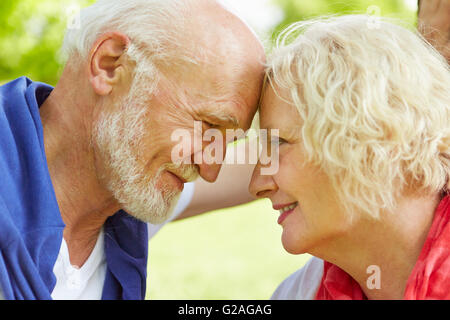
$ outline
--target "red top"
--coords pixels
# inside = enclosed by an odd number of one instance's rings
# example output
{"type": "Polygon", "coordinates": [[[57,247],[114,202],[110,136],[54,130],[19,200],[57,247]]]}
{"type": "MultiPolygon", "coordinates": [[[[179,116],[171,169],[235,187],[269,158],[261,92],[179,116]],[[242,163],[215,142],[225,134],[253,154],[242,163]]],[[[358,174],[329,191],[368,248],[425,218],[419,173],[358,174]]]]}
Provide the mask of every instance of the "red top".
{"type": "MultiPolygon", "coordinates": [[[[442,200],[437,207],[433,221],[426,240],[419,257],[407,281],[404,299],[412,300],[437,299],[450,299],[450,195],[446,195],[442,200]]],[[[349,275],[344,271],[335,265],[325,261],[324,264],[324,271],[320,286],[316,295],[316,300],[365,300],[367,298],[358,283],[349,275]]]]}

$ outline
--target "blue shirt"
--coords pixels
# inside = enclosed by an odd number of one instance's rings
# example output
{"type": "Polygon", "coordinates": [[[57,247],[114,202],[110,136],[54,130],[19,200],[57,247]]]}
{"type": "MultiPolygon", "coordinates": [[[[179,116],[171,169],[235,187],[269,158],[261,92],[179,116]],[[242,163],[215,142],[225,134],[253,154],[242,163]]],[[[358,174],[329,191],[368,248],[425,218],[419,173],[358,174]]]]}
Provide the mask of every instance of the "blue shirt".
{"type": "MultiPolygon", "coordinates": [[[[51,86],[22,77],[0,87],[0,289],[5,299],[50,299],[56,280],[53,269],[61,245],[64,227],[48,169],[43,140],[43,130],[39,112],[39,108],[53,89],[51,86]]],[[[145,299],[148,244],[147,225],[135,219],[122,210],[107,219],[105,226],[105,250],[107,265],[106,276],[102,295],[102,299],[145,299]]]]}

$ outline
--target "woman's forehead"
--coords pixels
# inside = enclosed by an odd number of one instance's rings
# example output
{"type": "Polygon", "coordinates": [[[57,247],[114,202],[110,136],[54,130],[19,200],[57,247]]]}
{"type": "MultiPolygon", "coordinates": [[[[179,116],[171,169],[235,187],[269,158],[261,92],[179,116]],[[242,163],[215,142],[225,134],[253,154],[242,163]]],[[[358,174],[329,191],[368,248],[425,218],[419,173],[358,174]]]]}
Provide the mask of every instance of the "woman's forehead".
{"type": "Polygon", "coordinates": [[[274,87],[271,84],[265,87],[261,101],[260,108],[260,121],[262,125],[264,121],[265,122],[270,123],[274,122],[278,123],[284,121],[286,117],[295,113],[295,107],[288,95],[288,91],[284,88],[274,87]]]}

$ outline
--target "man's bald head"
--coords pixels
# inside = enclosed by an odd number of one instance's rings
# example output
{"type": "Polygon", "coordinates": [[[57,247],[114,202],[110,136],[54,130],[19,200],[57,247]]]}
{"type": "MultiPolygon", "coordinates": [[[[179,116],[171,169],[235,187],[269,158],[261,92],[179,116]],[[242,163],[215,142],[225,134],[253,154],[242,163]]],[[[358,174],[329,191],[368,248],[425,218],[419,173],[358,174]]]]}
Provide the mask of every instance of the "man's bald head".
{"type": "Polygon", "coordinates": [[[189,10],[184,13],[183,21],[184,25],[179,35],[179,41],[171,57],[158,61],[158,68],[165,73],[170,73],[177,82],[175,86],[184,88],[188,87],[192,88],[196,87],[197,91],[203,94],[213,95],[217,98],[241,90],[245,90],[256,99],[259,94],[259,88],[264,70],[265,56],[263,45],[246,23],[219,2],[211,0],[187,0],[189,10]]]}
{"type": "Polygon", "coordinates": [[[252,30],[240,19],[219,2],[214,0],[99,0],[95,4],[81,10],[79,18],[79,28],[68,28],[62,50],[68,58],[77,58],[81,60],[88,58],[96,43],[101,35],[111,31],[123,33],[131,40],[127,45],[129,57],[136,61],[144,56],[150,60],[162,62],[199,62],[202,58],[216,56],[220,57],[232,52],[235,56],[240,45],[247,43],[246,50],[259,50],[259,57],[263,56],[263,47],[252,30]]]}
{"type": "Polygon", "coordinates": [[[109,54],[114,58],[106,61],[118,60],[116,64],[131,65],[134,81],[153,80],[147,84],[148,93],[155,89],[160,79],[169,74],[175,86],[195,85],[195,80],[202,83],[204,93],[217,94],[207,88],[216,89],[218,96],[225,90],[232,90],[231,86],[240,86],[259,95],[258,81],[263,72],[265,57],[263,45],[245,22],[230,11],[219,1],[211,0],[100,0],[93,5],[80,11],[80,29],[68,29],[62,51],[69,57],[68,68],[80,72],[92,66],[95,56],[106,42],[110,44],[109,54]]]}

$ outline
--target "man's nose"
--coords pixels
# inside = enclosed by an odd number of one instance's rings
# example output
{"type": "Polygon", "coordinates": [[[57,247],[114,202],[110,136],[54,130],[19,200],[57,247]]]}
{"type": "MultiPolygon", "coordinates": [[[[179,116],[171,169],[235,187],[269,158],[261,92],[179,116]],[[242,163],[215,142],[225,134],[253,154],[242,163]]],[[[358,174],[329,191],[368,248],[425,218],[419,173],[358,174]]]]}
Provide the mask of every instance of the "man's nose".
{"type": "Polygon", "coordinates": [[[211,182],[215,182],[219,174],[222,164],[211,164],[201,163],[203,164],[198,164],[200,177],[201,176],[205,181],[211,182]]]}
{"type": "Polygon", "coordinates": [[[204,151],[208,148],[204,144],[204,147],[193,154],[192,159],[198,167],[200,176],[206,181],[211,182],[215,182],[218,176],[221,169],[222,164],[225,158],[226,153],[226,149],[227,143],[218,141],[217,143],[208,145],[214,150],[214,156],[212,157],[210,156],[211,150],[204,151]]]}
{"type": "Polygon", "coordinates": [[[249,186],[249,191],[254,197],[259,198],[269,197],[275,193],[278,189],[278,188],[273,178],[273,176],[269,175],[261,175],[261,165],[259,161],[254,169],[251,180],[249,186]]]}

